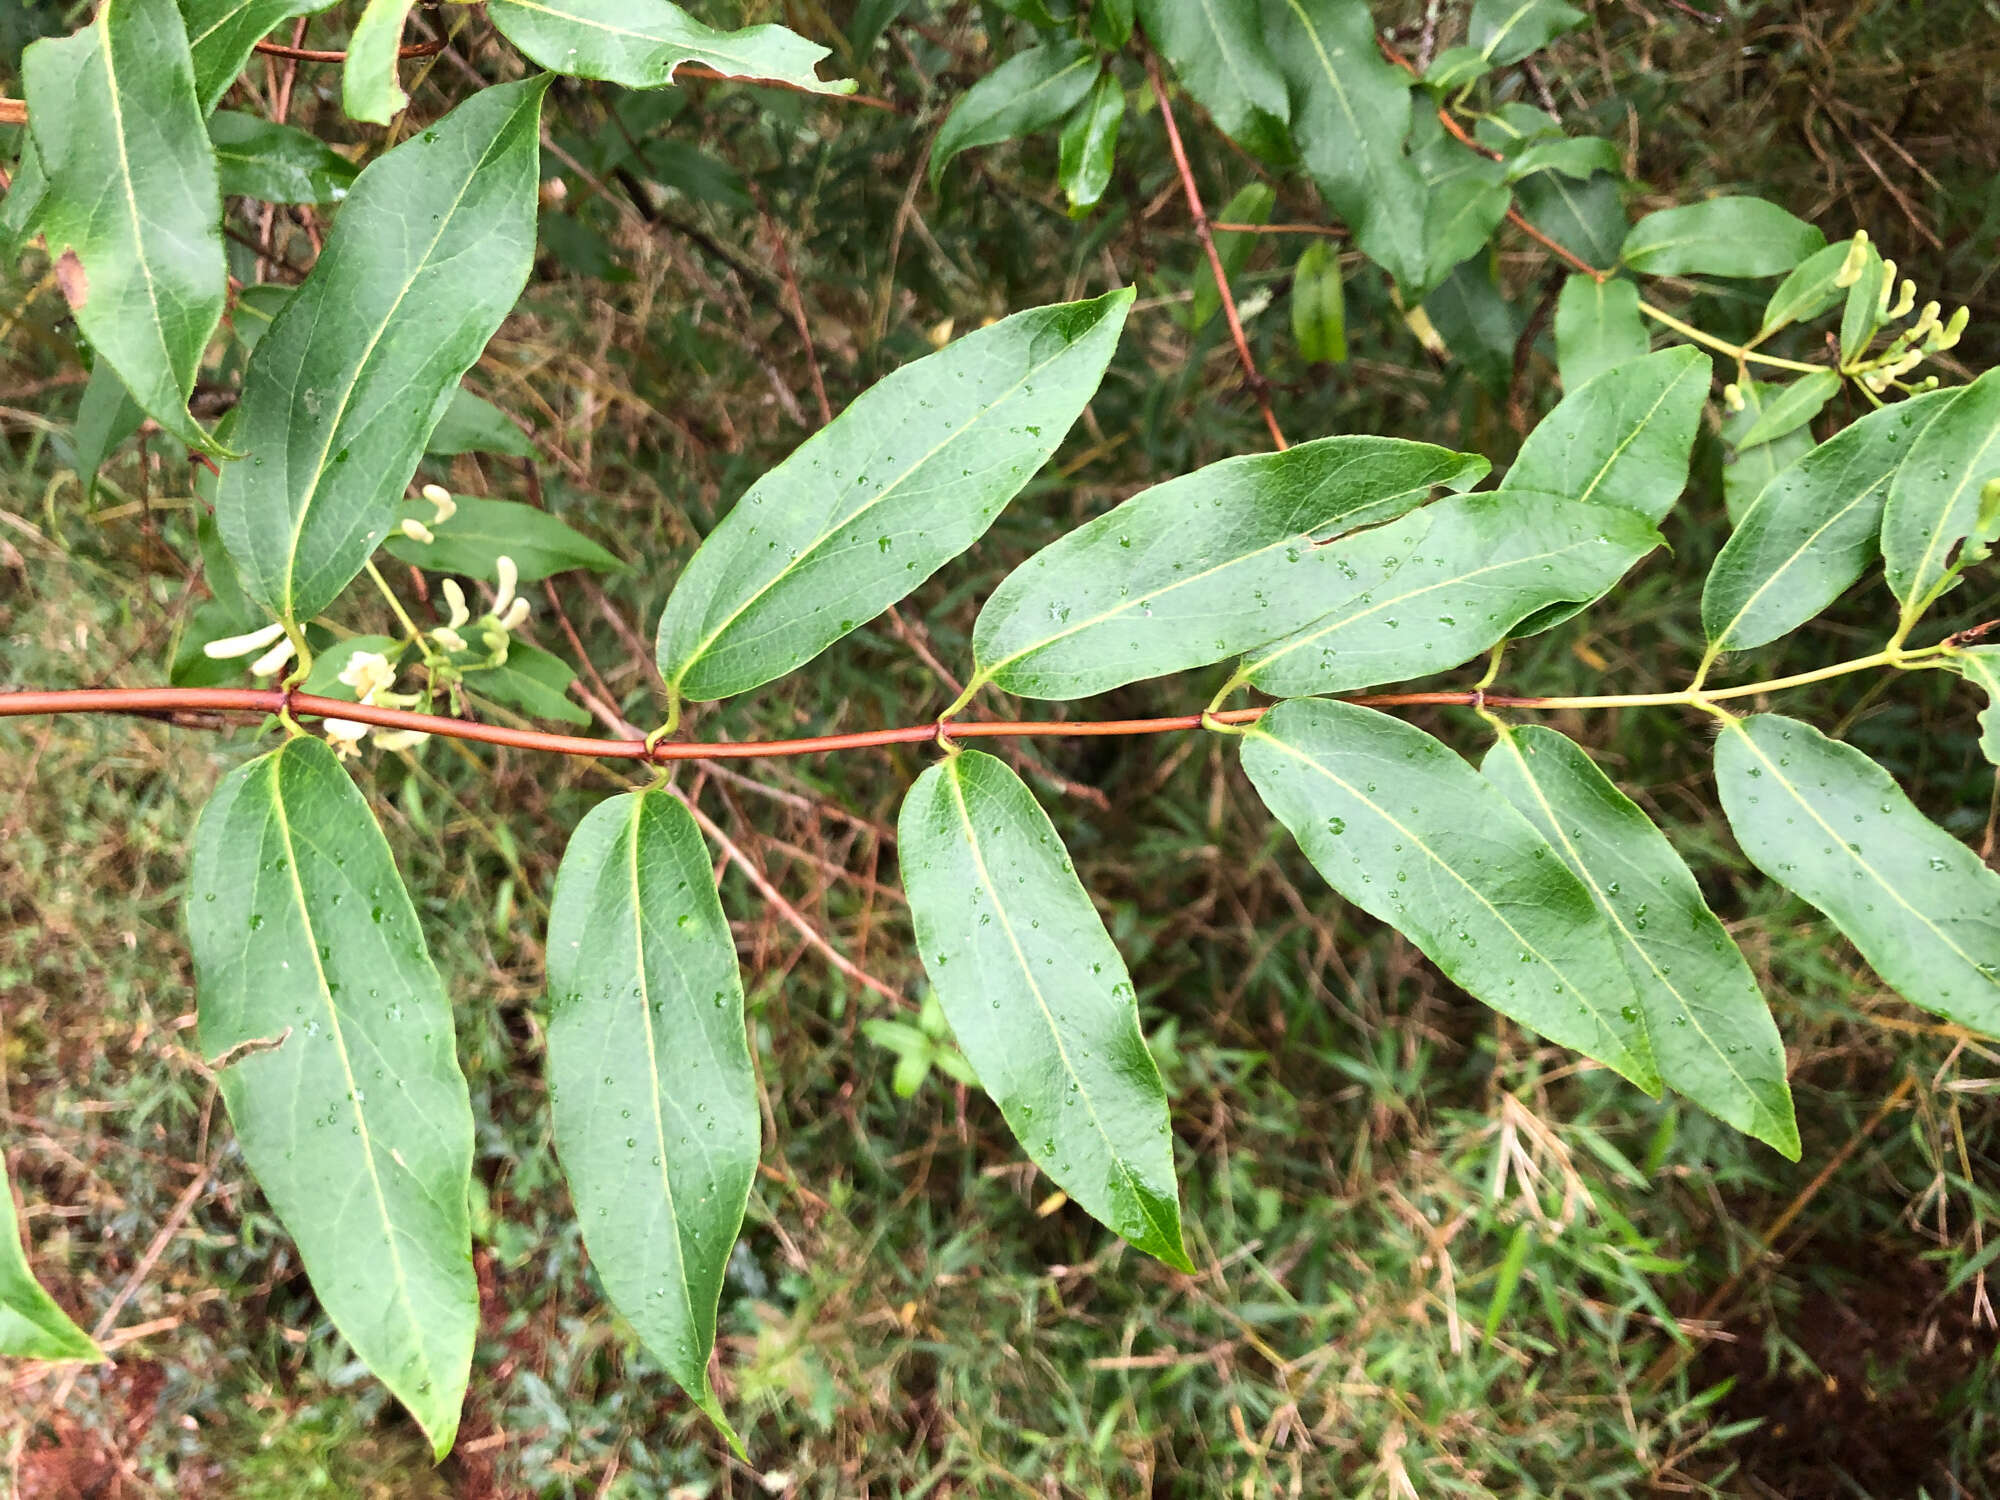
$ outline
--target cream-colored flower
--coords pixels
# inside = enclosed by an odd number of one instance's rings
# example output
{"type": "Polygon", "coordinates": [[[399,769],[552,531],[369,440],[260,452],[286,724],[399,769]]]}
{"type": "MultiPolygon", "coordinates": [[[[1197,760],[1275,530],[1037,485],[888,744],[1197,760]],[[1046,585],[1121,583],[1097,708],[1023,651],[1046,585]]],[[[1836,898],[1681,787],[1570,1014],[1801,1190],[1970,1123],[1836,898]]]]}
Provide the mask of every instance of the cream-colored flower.
{"type": "Polygon", "coordinates": [[[470,615],[462,588],[455,579],[447,578],[442,581],[442,590],[449,608],[448,626],[454,630],[461,628],[469,622],[470,615]]]}
{"type": "Polygon", "coordinates": [[[338,756],[348,758],[358,754],[361,741],[369,732],[371,726],[359,722],[337,718],[328,718],[321,723],[327,740],[338,756]]]}
{"type": "Polygon", "coordinates": [[[412,730],[383,730],[376,733],[375,742],[378,747],[386,751],[393,751],[411,748],[431,738],[427,732],[412,730]]]}
{"type": "Polygon", "coordinates": [[[492,611],[495,617],[503,617],[513,602],[518,581],[518,569],[514,560],[508,555],[502,554],[496,558],[497,589],[492,611]]]}
{"type": "Polygon", "coordinates": [[[433,641],[439,648],[448,653],[460,653],[467,650],[467,643],[457,630],[447,626],[433,628],[430,634],[433,641]]]}
{"type": "Polygon", "coordinates": [[[400,522],[399,529],[404,536],[413,541],[427,545],[435,542],[435,537],[427,526],[413,518],[405,518],[400,522]]]}
{"type": "Polygon", "coordinates": [[[440,525],[451,519],[457,508],[456,501],[449,491],[442,486],[432,483],[423,486],[421,493],[423,498],[432,504],[435,511],[431,525],[440,525]]]}
{"type": "Polygon", "coordinates": [[[384,654],[364,651],[354,653],[338,676],[338,681],[355,690],[360,701],[373,704],[376,700],[376,694],[393,686],[397,673],[384,654]]]}
{"type": "Polygon", "coordinates": [[[516,597],[498,622],[502,630],[510,633],[520,627],[528,618],[531,607],[529,601],[524,597],[516,597]]]}
{"type": "Polygon", "coordinates": [[[290,638],[280,640],[254,662],[250,669],[253,675],[262,678],[272,677],[285,667],[295,654],[294,644],[290,638]]]}
{"type": "Polygon", "coordinates": [[[204,655],[211,659],[231,659],[263,651],[285,635],[283,624],[275,622],[250,632],[212,641],[203,646],[204,655]]]}

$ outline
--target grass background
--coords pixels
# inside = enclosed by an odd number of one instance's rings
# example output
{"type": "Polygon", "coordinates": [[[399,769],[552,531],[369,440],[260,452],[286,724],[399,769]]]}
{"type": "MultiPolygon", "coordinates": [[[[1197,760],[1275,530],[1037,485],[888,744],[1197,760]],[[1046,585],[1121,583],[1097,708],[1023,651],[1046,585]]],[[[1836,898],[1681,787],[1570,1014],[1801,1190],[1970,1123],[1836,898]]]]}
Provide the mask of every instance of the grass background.
{"type": "MultiPolygon", "coordinates": [[[[553,1156],[539,1073],[544,901],[569,828],[623,773],[435,741],[414,758],[371,753],[364,773],[452,992],[480,1130],[474,1201],[483,1326],[459,1451],[441,1467],[330,1330],[239,1158],[192,1040],[192,995],[177,902],[195,812],[255,735],[81,718],[0,723],[0,1126],[38,1273],[79,1320],[113,1329],[110,1369],[0,1371],[0,1470],[21,1496],[438,1496],[1987,1495],[1995,1492],[1996,1051],[1906,1007],[1807,909],[1747,870],[1714,808],[1705,729],[1667,713],[1559,717],[1671,833],[1764,982],[1788,1046],[1806,1152],[1798,1165],[1550,1050],[1446,985],[1403,939],[1335,900],[1258,807],[1225,747],[1199,735],[1018,749],[1125,953],[1171,1095],[1194,1278],[1124,1252],[1016,1155],[995,1109],[935,1070],[905,1099],[875,1020],[919,1021],[923,986],[896,883],[892,821],[921,749],[682,772],[685,784],[794,910],[793,923],[732,863],[722,881],[744,960],[766,1127],[765,1166],[724,1298],[718,1382],[751,1447],[735,1462],[597,1297],[553,1156]],[[829,967],[826,942],[901,998],[894,1002],[829,967]]],[[[737,494],[851,396],[943,335],[1015,309],[1137,281],[1143,297],[1103,391],[1053,463],[975,551],[787,682],[702,714],[704,736],[758,738],[911,722],[947,702],[979,600],[1027,552],[1148,483],[1265,443],[1218,320],[1191,334],[1177,315],[1205,277],[1152,110],[1131,113],[1108,207],[1077,223],[1062,213],[1048,139],[962,157],[937,199],[921,179],[940,112],[992,63],[979,10],[958,4],[848,9],[803,1],[715,20],[780,19],[837,45],[834,63],[908,115],[707,84],[648,96],[559,83],[538,274],[472,383],[535,428],[538,464],[464,458],[435,473],[463,491],[543,501],[635,564],[603,582],[556,581],[600,700],[642,727],[656,721],[649,632],[679,564],[737,494]]],[[[1725,189],[1767,194],[1839,236],[1864,225],[1930,296],[1973,306],[1965,370],[1994,360],[2000,234],[2000,11],[1990,1],[1726,4],[1712,26],[1661,0],[1598,0],[1589,25],[1506,85],[1625,147],[1638,210],[1725,189]]],[[[128,444],[87,499],[65,465],[81,375],[39,255],[0,271],[0,687],[158,683],[202,588],[187,467],[166,443],[128,444]]],[[[1349,365],[1307,369],[1292,356],[1283,293],[1300,241],[1267,238],[1236,284],[1286,431],[1405,434],[1506,456],[1557,388],[1545,333],[1501,401],[1402,331],[1375,271],[1351,277],[1349,365]]],[[[1606,606],[1511,653],[1503,684],[1554,693],[1674,686],[1698,654],[1698,577],[1724,538],[1718,445],[1706,433],[1670,541],[1606,606]]],[[[1844,680],[1786,705],[1875,754],[1946,827],[1990,846],[1994,778],[1975,750],[1969,691],[1926,673],[1885,688],[1844,680]]],[[[431,11],[417,25],[466,25],[414,92],[424,117],[514,64],[477,12],[431,11]]],[[[1744,666],[1797,671],[1879,633],[1888,595],[1871,579],[1827,619],[1744,666]]],[[[235,274],[276,280],[307,257],[307,224],[238,213],[235,274]]],[[[1185,102],[1179,109],[1211,205],[1257,175],[1185,102]]],[[[1216,685],[1205,673],[1107,694],[1092,716],[1186,711],[1216,685]]],[[[331,68],[299,70],[292,117],[350,141],[331,68]]],[[[1502,268],[1521,320],[1554,283],[1540,251],[1503,236],[1502,268]]],[[[1758,305],[1743,287],[1690,287],[1697,322],[1728,332],[1758,305]]],[[[0,17],[0,44],[65,21],[46,3],[0,17]]],[[[1443,710],[1417,720],[1467,751],[1482,743],[1470,716],[1443,710]]],[[[1275,219],[1324,220],[1308,188],[1287,180],[1275,219]]],[[[379,629],[387,615],[358,594],[335,613],[347,628],[379,629]]],[[[1965,620],[1996,614],[1991,577],[1961,592],[1965,620]]],[[[1413,44],[1424,6],[1376,7],[1413,44]]],[[[575,655],[544,598],[537,639],[575,655]]],[[[314,24],[313,42],[336,46],[351,5],[314,24]]]]}

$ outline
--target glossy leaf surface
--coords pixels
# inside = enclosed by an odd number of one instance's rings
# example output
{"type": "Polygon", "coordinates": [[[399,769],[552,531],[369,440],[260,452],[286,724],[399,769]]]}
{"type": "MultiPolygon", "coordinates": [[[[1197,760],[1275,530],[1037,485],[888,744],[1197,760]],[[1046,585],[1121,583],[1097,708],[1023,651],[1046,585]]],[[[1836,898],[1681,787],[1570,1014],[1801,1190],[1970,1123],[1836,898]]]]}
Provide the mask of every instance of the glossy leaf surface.
{"type": "Polygon", "coordinates": [[[1622,277],[1601,281],[1579,272],[1566,279],[1553,318],[1560,377],[1565,391],[1574,393],[1600,373],[1645,357],[1650,349],[1650,339],[1638,307],[1640,298],[1636,284],[1622,277]]]}
{"type": "Polygon", "coordinates": [[[1349,901],[1399,930],[1466,991],[1538,1033],[1606,1064],[1652,1093],[1660,1088],[1643,1015],[1606,921],[1582,883],[1499,791],[1441,743],[1407,723],[1356,705],[1305,698],[1277,705],[1245,733],[1243,766],[1267,807],[1287,827],[1322,876],[1349,901]]]}
{"type": "Polygon", "coordinates": [[[1667,515],[1686,486],[1690,453],[1710,381],[1710,360],[1696,348],[1672,348],[1612,367],[1567,395],[1528,435],[1501,488],[1542,491],[1633,511],[1656,523],[1667,515]]]}
{"type": "Polygon", "coordinates": [[[505,37],[535,62],[557,73],[612,82],[631,88],[653,88],[673,82],[674,69],[691,61],[733,78],[770,79],[812,92],[838,94],[853,92],[853,81],[827,81],[817,77],[816,66],[829,50],[777,24],[763,24],[726,32],[707,27],[667,0],[489,0],[488,14],[505,37]]]}
{"type": "Polygon", "coordinates": [[[2000,766],[2000,646],[1975,646],[1961,650],[1949,660],[1953,668],[1985,692],[1989,701],[1977,719],[1981,729],[1980,748],[1986,759],[2000,766]]]}
{"type": "Polygon", "coordinates": [[[979,537],[1053,452],[1098,386],[1133,298],[1129,289],[1087,301],[1028,310],[973,333],[887,376],[746,493],[696,552],[670,596],[658,629],[658,663],[670,689],[693,701],[726,697],[782,676],[903,597],[979,537]]]}
{"type": "Polygon", "coordinates": [[[353,165],[312,134],[251,115],[220,110],[210,117],[207,129],[214,149],[221,190],[225,196],[242,196],[279,204],[326,204],[344,199],[357,173],[353,165]]]}
{"type": "Polygon", "coordinates": [[[285,304],[249,359],[234,440],[248,456],[224,469],[216,505],[221,533],[252,595],[282,618],[303,619],[322,611],[356,574],[396,518],[398,499],[415,470],[427,438],[525,282],[535,242],[539,112],[546,76],[477,92],[444,119],[373,162],[357,179],[310,276],[285,304]]]}
{"type": "Polygon", "coordinates": [[[22,55],[22,74],[37,158],[47,185],[34,222],[45,238],[65,299],[97,358],[110,363],[136,404],[177,439],[205,452],[221,451],[186,409],[202,357],[223,311],[226,283],[216,167],[197,100],[186,32],[173,0],[103,0],[91,25],[71,36],[35,42],[22,55]]]}
{"type": "Polygon", "coordinates": [[[1784,715],[1762,714],[1727,725],[1716,744],[1716,773],[1723,806],[1740,847],[1758,868],[1827,914],[1890,986],[1917,1005],[1989,1035],[2000,1035],[2000,879],[1971,850],[1922,815],[1883,769],[1859,751],[1784,715]]]}
{"type": "Polygon", "coordinates": [[[1344,363],[1347,358],[1344,286],[1338,254],[1324,242],[1315,242],[1300,254],[1294,269],[1290,307],[1292,331],[1301,357],[1310,363],[1344,363]]]}
{"type": "Polygon", "coordinates": [[[255,45],[281,21],[328,10],[335,0],[180,0],[193,62],[199,106],[203,115],[213,111],[225,92],[242,72],[255,45]]]}
{"type": "Polygon", "coordinates": [[[1011,693],[1034,698],[1071,698],[1215,661],[1301,628],[1322,614],[1344,582],[1333,548],[1317,545],[1346,531],[1392,519],[1426,500],[1437,486],[1461,491],[1484,477],[1485,459],[1399,439],[1334,436],[1278,452],[1231,458],[1148,489],[1046,547],[1004,580],[984,605],[973,635],[980,676],[1011,693]]]}
{"type": "Polygon", "coordinates": [[[110,453],[138,431],[145,415],[136,405],[108,361],[99,361],[91,371],[72,431],[76,467],[87,501],[94,495],[98,473],[110,453]]]}
{"type": "Polygon", "coordinates": [[[1938,391],[1879,410],[1853,424],[1775,476],[1747,508],[1712,566],[1701,597],[1704,631],[1717,650],[1737,650],[1764,644],[1813,619],[1859,578],[1876,556],[1885,496],[1926,426],[1946,410],[1955,393],[1938,391]]]}
{"type": "Polygon", "coordinates": [[[104,1357],[96,1345],[63,1311],[35,1279],[25,1254],[15,1210],[12,1189],[0,1162],[0,1357],[49,1361],[95,1361],[104,1357]]]}
{"type": "Polygon", "coordinates": [[[1805,375],[1780,386],[1766,387],[1760,414],[1740,438],[1743,446],[1752,447],[1771,442],[1807,425],[1841,389],[1842,378],[1837,371],[1826,370],[1805,375]]]}
{"type": "Polygon", "coordinates": [[[1341,587],[1328,591],[1320,618],[1289,636],[1247,653],[1237,676],[1273,696],[1296,697],[1360,688],[1422,675],[1464,662],[1504,638],[1518,623],[1554,604],[1583,603],[1598,597],[1661,540],[1649,521],[1630,512],[1532,492],[1508,490],[1453,497],[1325,549],[1341,587]]]}
{"type": "Polygon", "coordinates": [[[1746,448],[1740,438],[1754,426],[1777,387],[1751,379],[1737,384],[1744,408],[1734,412],[1723,410],[1719,435],[1730,450],[1724,459],[1723,484],[1726,511],[1732,525],[1739,524],[1753,501],[1773,478],[1811,451],[1814,445],[1810,429],[1798,428],[1770,442],[1746,448]]]}
{"type": "Polygon", "coordinates": [[[427,439],[426,452],[431,455],[451,456],[471,452],[491,453],[529,460],[537,458],[537,451],[531,439],[505,414],[496,407],[461,387],[452,397],[442,417],[427,439]]]}
{"type": "Polygon", "coordinates": [[[387,126],[410,102],[398,79],[399,56],[405,22],[415,0],[367,0],[353,28],[342,73],[342,105],[349,118],[387,126]]]}
{"type": "Polygon", "coordinates": [[[1698,203],[1657,211],[1636,222],[1625,239],[1620,258],[1633,270],[1650,275],[1772,276],[1787,273],[1826,246],[1822,232],[1762,198],[1720,197],[1698,203]]]}
{"type": "Polygon", "coordinates": [[[1076,107],[1060,141],[1059,177],[1073,214],[1092,208],[1100,201],[1110,181],[1120,126],[1125,112],[1125,95],[1114,74],[1101,73],[1085,101],[1076,107]]]}
{"type": "Polygon", "coordinates": [[[1192,1270],[1182,1240],[1166,1094],[1139,1025],[1134,988],[1122,961],[1047,816],[1019,778],[1000,759],[966,749],[929,768],[910,789],[898,818],[899,859],[921,959],[962,1051],[1027,1153],[1081,1208],[1133,1244],[1180,1270],[1192,1270]]]}
{"type": "Polygon", "coordinates": [[[518,641],[510,644],[506,660],[499,667],[478,671],[467,678],[470,689],[536,717],[582,726],[591,722],[590,714],[567,695],[576,674],[560,657],[518,641]]]}
{"type": "Polygon", "coordinates": [[[1557,37],[1585,23],[1584,13],[1558,0],[1475,0],[1468,25],[1468,45],[1478,49],[1491,64],[1502,66],[1513,63],[1545,47],[1557,37]]]}
{"type": "Polygon", "coordinates": [[[934,140],[929,167],[931,187],[935,193],[950,162],[963,151],[1015,139],[1056,123],[1086,98],[1098,78],[1099,66],[1094,53],[1082,42],[1061,39],[1015,54],[968,90],[957,101],[934,140]]]}
{"type": "Polygon", "coordinates": [[[1504,731],[1480,768],[1586,886],[1609,925],[1637,995],[1662,1081],[1717,1117],[1797,1161],[1800,1148],[1780,1036],[1746,961],[1708,906],[1691,872],[1659,830],[1594,764],[1577,744],[1551,729],[1531,726],[1504,731]]]}
{"type": "Polygon", "coordinates": [[[547,957],[550,1004],[546,1065],[556,1143],[593,1268],[608,1297],[681,1388],[735,1441],[707,1375],[725,1269],[739,1232],[759,1155],[760,1124],[734,940],[717,896],[709,853],[688,810],[669,789],[657,787],[604,800],[578,825],[561,862],[550,910],[547,957]]]}
{"type": "Polygon", "coordinates": [[[1894,594],[1910,612],[1920,609],[1936,597],[1954,573],[1955,549],[1975,528],[1983,483],[2000,475],[2000,370],[1992,370],[1954,393],[1951,400],[1923,429],[1891,484],[1882,519],[1882,545],[1887,579],[1894,594]]]}
{"type": "Polygon", "coordinates": [[[301,737],[232,771],[202,813],[193,844],[186,912],[196,971],[199,1047],[215,1069],[244,1158],[297,1247],[321,1306],[358,1355],[413,1414],[442,1458],[456,1432],[478,1317],[467,1208],[474,1133],[467,1089],[456,1058],[450,1005],[423,939],[416,913],[367,803],[324,741],[301,737]]]}
{"type": "Polygon", "coordinates": [[[1282,161],[1293,153],[1286,126],[1291,110],[1284,78],[1273,55],[1259,4],[1254,0],[1139,0],[1138,16],[1149,41],[1169,60],[1179,81],[1209,113],[1218,128],[1248,150],[1268,161],[1282,161]]]}
{"type": "Polygon", "coordinates": [[[1796,322],[1810,321],[1845,298],[1846,290],[1838,282],[1851,248],[1850,242],[1842,241],[1819,250],[1797,265],[1780,285],[1767,304],[1758,336],[1762,338],[1796,322]]]}
{"type": "Polygon", "coordinates": [[[434,572],[455,573],[497,582],[497,559],[504,554],[515,560],[519,581],[527,583],[576,568],[609,573],[625,566],[614,555],[543,509],[523,503],[460,497],[454,515],[442,522],[433,521],[433,508],[427,500],[406,501],[401,513],[428,526],[435,540],[422,543],[394,530],[385,541],[385,550],[399,560],[434,572]]]}

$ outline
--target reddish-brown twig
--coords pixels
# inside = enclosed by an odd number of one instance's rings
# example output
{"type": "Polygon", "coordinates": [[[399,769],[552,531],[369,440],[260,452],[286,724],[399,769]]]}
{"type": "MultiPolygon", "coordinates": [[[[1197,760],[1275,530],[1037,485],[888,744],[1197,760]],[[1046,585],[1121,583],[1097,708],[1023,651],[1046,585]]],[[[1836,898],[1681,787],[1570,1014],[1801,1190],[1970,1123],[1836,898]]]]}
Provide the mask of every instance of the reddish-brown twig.
{"type": "MultiPolygon", "coordinates": [[[[305,62],[344,62],[348,53],[341,50],[311,49],[266,40],[257,42],[253,50],[266,55],[305,62]]],[[[445,45],[441,40],[402,46],[398,52],[399,60],[432,56],[442,51],[445,45]]]]}
{"type": "Polygon", "coordinates": [[[1206,253],[1228,326],[1250,391],[1259,407],[1276,448],[1283,450],[1289,447],[1270,404],[1268,387],[1258,370],[1246,340],[1228,278],[1218,252],[1161,74],[1157,58],[1149,52],[1146,62],[1150,84],[1160,108],[1168,140],[1198,237],[1206,253]]]}

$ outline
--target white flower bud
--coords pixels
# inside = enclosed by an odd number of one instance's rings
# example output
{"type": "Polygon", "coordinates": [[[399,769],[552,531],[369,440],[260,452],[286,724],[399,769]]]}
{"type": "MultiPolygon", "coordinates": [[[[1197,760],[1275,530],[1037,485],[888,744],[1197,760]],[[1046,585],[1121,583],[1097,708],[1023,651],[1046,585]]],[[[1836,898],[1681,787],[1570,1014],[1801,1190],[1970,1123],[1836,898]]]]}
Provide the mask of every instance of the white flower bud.
{"type": "Polygon", "coordinates": [[[411,748],[428,740],[431,736],[426,732],[414,730],[389,730],[377,732],[375,737],[377,746],[385,751],[393,751],[411,748]]]}
{"type": "Polygon", "coordinates": [[[284,636],[284,625],[275,622],[250,632],[209,642],[203,646],[204,655],[212,660],[232,659],[263,650],[284,636]]]}
{"type": "Polygon", "coordinates": [[[1937,343],[1937,350],[1941,351],[1953,348],[1959,341],[1969,321],[1969,307],[1960,306],[1946,322],[1937,343]]]}
{"type": "Polygon", "coordinates": [[[279,641],[253,663],[250,670],[256,677],[267,678],[276,675],[294,655],[294,644],[287,638],[279,641]]]}
{"type": "Polygon", "coordinates": [[[1739,386],[1733,382],[1724,386],[1722,394],[1725,406],[1732,412],[1741,412],[1745,406],[1745,400],[1739,386]]]}
{"type": "Polygon", "coordinates": [[[428,527],[413,518],[405,518],[400,523],[399,529],[404,536],[413,541],[428,545],[436,540],[428,527]]]}
{"type": "Polygon", "coordinates": [[[1851,242],[1850,249],[1835,279],[1836,287],[1843,289],[1853,286],[1859,279],[1866,265],[1868,244],[1868,236],[1865,230],[1857,230],[1851,242]]]}
{"type": "Polygon", "coordinates": [[[434,628],[430,633],[433,641],[441,649],[449,653],[462,653],[468,649],[466,642],[456,629],[447,626],[434,628]]]}
{"type": "Polygon", "coordinates": [[[510,632],[519,628],[527,619],[531,609],[530,602],[524,597],[516,597],[505,614],[499,618],[500,629],[510,632]]]}
{"type": "Polygon", "coordinates": [[[338,675],[339,682],[355,690],[360,702],[373,703],[378,693],[393,686],[396,670],[382,653],[358,652],[351,656],[347,665],[338,675]]]}
{"type": "Polygon", "coordinates": [[[455,514],[457,507],[454,497],[442,486],[433,483],[424,485],[421,491],[422,497],[433,505],[435,512],[432,525],[440,525],[447,521],[455,514]]]}
{"type": "Polygon", "coordinates": [[[1902,283],[1901,294],[1894,308],[1887,315],[1892,319],[1901,318],[1907,315],[1915,305],[1916,289],[1914,281],[1907,279],[1902,283]]]}
{"type": "Polygon", "coordinates": [[[340,757],[346,758],[357,754],[362,739],[369,733],[370,726],[359,722],[336,718],[328,718],[321,723],[328,742],[340,757]]]}
{"type": "Polygon", "coordinates": [[[1894,260],[1884,259],[1883,282],[1878,301],[1878,315],[1885,318],[1889,316],[1889,310],[1896,283],[1895,279],[1897,264],[1894,260]]]}
{"type": "Polygon", "coordinates": [[[518,567],[510,556],[502,554],[496,558],[497,590],[492,610],[495,616],[503,615],[513,602],[518,581],[518,567]]]}
{"type": "Polygon", "coordinates": [[[470,616],[462,588],[455,579],[446,578],[442,583],[442,589],[450,611],[448,625],[454,630],[468,623],[470,616]]]}

